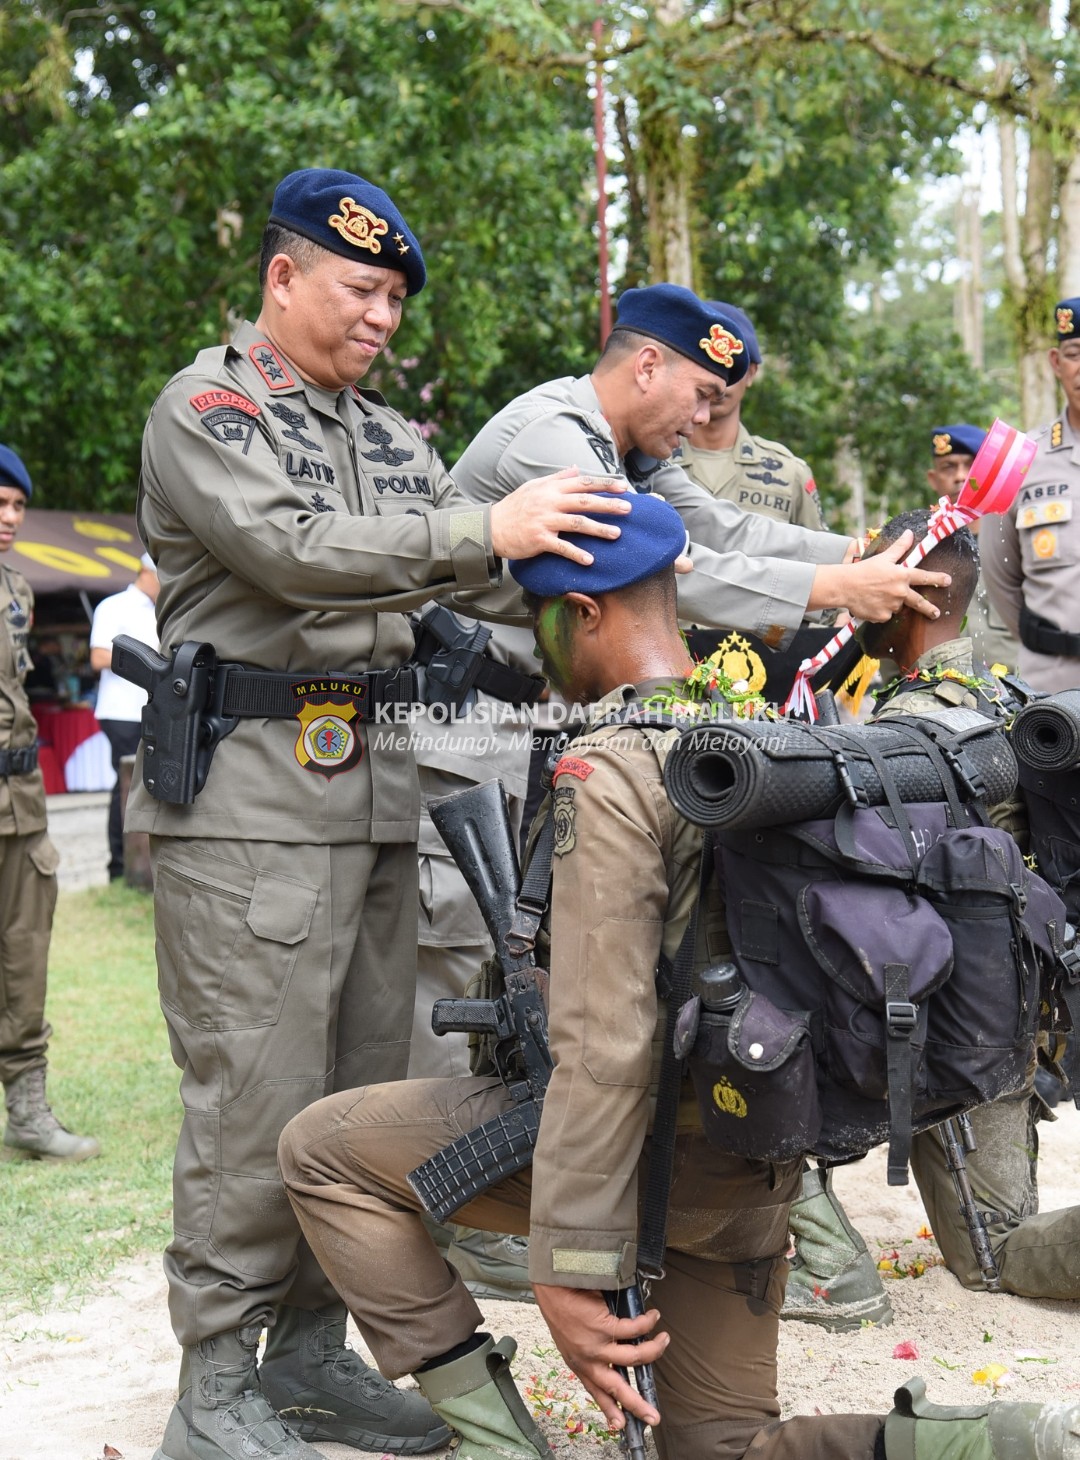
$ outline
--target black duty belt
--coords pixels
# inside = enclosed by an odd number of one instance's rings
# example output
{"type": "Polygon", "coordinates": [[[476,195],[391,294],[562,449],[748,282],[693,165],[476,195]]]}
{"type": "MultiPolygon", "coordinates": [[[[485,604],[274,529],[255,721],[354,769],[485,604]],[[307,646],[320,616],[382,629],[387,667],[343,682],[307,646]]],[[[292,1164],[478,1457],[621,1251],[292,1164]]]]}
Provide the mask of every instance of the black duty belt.
{"type": "Polygon", "coordinates": [[[215,707],[222,716],[245,718],[294,718],[305,703],[321,704],[344,699],[356,706],[360,720],[373,720],[381,706],[415,704],[419,697],[416,670],[410,665],[358,674],[334,673],[306,675],[256,669],[237,663],[219,662],[215,671],[215,707]]]}
{"type": "Polygon", "coordinates": [[[1080,658],[1080,634],[1066,632],[1045,618],[1034,613],[1025,606],[1020,609],[1019,626],[1021,642],[1031,651],[1047,655],[1080,658]]]}
{"type": "Polygon", "coordinates": [[[38,765],[38,745],[36,741],[31,745],[10,749],[0,750],[0,777],[27,775],[36,770],[38,765]]]}

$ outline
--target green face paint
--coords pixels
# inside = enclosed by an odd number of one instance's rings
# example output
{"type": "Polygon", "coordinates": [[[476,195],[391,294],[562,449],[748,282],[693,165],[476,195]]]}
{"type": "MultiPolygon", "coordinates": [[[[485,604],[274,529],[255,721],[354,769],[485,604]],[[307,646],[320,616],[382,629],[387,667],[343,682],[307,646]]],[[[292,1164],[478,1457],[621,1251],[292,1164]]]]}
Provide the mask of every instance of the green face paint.
{"type": "Polygon", "coordinates": [[[569,617],[564,599],[551,599],[545,601],[534,618],[534,631],[544,673],[550,684],[560,693],[565,693],[570,684],[570,660],[571,638],[569,617]]]}

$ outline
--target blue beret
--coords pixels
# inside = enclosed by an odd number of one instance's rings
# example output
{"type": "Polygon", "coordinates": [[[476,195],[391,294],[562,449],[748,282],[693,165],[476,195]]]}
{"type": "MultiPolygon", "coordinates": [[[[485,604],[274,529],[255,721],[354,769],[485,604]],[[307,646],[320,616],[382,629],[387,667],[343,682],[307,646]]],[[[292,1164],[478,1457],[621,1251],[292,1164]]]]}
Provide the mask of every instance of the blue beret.
{"type": "Polygon", "coordinates": [[[392,200],[384,191],[356,175],[343,171],[327,169],[303,169],[289,174],[275,190],[269,222],[290,229],[337,254],[380,267],[401,270],[406,275],[408,295],[417,294],[425,285],[426,271],[420,245],[392,200]]]}
{"type": "Polygon", "coordinates": [[[618,300],[616,329],[630,330],[660,341],[732,385],[746,374],[749,362],[748,353],[736,321],[722,312],[718,306],[703,301],[686,288],[668,282],[645,287],[628,289],[618,300]]]}
{"type": "Polygon", "coordinates": [[[720,301],[712,301],[709,307],[734,322],[746,346],[748,362],[759,366],[762,362],[761,349],[753,325],[745,312],[735,305],[720,301]]]}
{"type": "Polygon", "coordinates": [[[1055,309],[1055,319],[1058,343],[1074,338],[1080,334],[1080,298],[1074,297],[1059,302],[1055,309]]]}
{"type": "Polygon", "coordinates": [[[20,457],[10,447],[0,444],[0,486],[14,487],[23,491],[28,501],[32,494],[32,483],[28,472],[20,457]]]}
{"type": "Polygon", "coordinates": [[[954,454],[968,454],[973,457],[977,454],[985,439],[987,432],[973,424],[961,424],[942,426],[932,428],[931,436],[933,456],[939,458],[954,454]]]}
{"type": "Polygon", "coordinates": [[[574,591],[594,596],[624,588],[652,576],[675,561],[687,548],[687,532],[679,513],[662,498],[649,494],[629,493],[626,498],[632,510],[621,517],[587,514],[595,520],[617,523],[621,530],[619,538],[610,540],[573,533],[559,535],[592,554],[595,561],[585,566],[553,553],[544,553],[532,558],[509,560],[509,571],[522,588],[540,598],[554,598],[574,591]]]}

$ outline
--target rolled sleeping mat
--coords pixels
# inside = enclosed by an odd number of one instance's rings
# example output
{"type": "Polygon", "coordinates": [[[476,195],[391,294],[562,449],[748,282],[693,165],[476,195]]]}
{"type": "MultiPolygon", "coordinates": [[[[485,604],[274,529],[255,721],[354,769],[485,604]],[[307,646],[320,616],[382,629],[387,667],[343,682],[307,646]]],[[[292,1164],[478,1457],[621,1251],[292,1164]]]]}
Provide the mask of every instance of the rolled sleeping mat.
{"type": "Polygon", "coordinates": [[[1070,689],[1053,694],[1030,703],[1015,716],[1010,734],[1013,750],[1018,760],[1036,770],[1065,771],[1080,769],[1080,689],[1070,689]]]}
{"type": "MultiPolygon", "coordinates": [[[[895,720],[845,727],[812,725],[797,721],[732,721],[699,725],[685,732],[672,748],[664,765],[665,786],[675,808],[692,823],[729,830],[762,828],[833,815],[846,800],[845,775],[864,791],[867,805],[876,806],[888,802],[880,776],[865,752],[868,744],[884,760],[904,803],[944,801],[945,796],[939,772],[927,749],[931,731],[947,737],[969,781],[980,784],[980,798],[990,805],[1009,798],[1016,789],[1017,769],[1004,726],[962,706],[897,724],[895,720]]],[[[958,780],[960,798],[966,794],[958,780]]]]}

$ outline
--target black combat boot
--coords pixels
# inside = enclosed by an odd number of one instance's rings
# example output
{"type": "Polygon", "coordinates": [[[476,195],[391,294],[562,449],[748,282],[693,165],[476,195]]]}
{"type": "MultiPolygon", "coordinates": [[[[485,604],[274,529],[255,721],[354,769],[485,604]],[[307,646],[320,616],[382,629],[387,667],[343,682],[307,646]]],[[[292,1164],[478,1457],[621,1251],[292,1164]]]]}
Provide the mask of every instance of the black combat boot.
{"type": "Polygon", "coordinates": [[[260,1373],[263,1391],[275,1408],[305,1439],[337,1441],[365,1451],[403,1455],[420,1454],[445,1447],[452,1436],[419,1393],[399,1390],[345,1345],[347,1310],[342,1303],[311,1311],[283,1305],[269,1333],[260,1373]]]}
{"type": "Polygon", "coordinates": [[[255,1325],[223,1333],[185,1350],[181,1373],[181,1395],[169,1418],[161,1446],[152,1460],[325,1460],[321,1453],[305,1443],[275,1412],[259,1389],[256,1356],[261,1326],[255,1325]]]}

